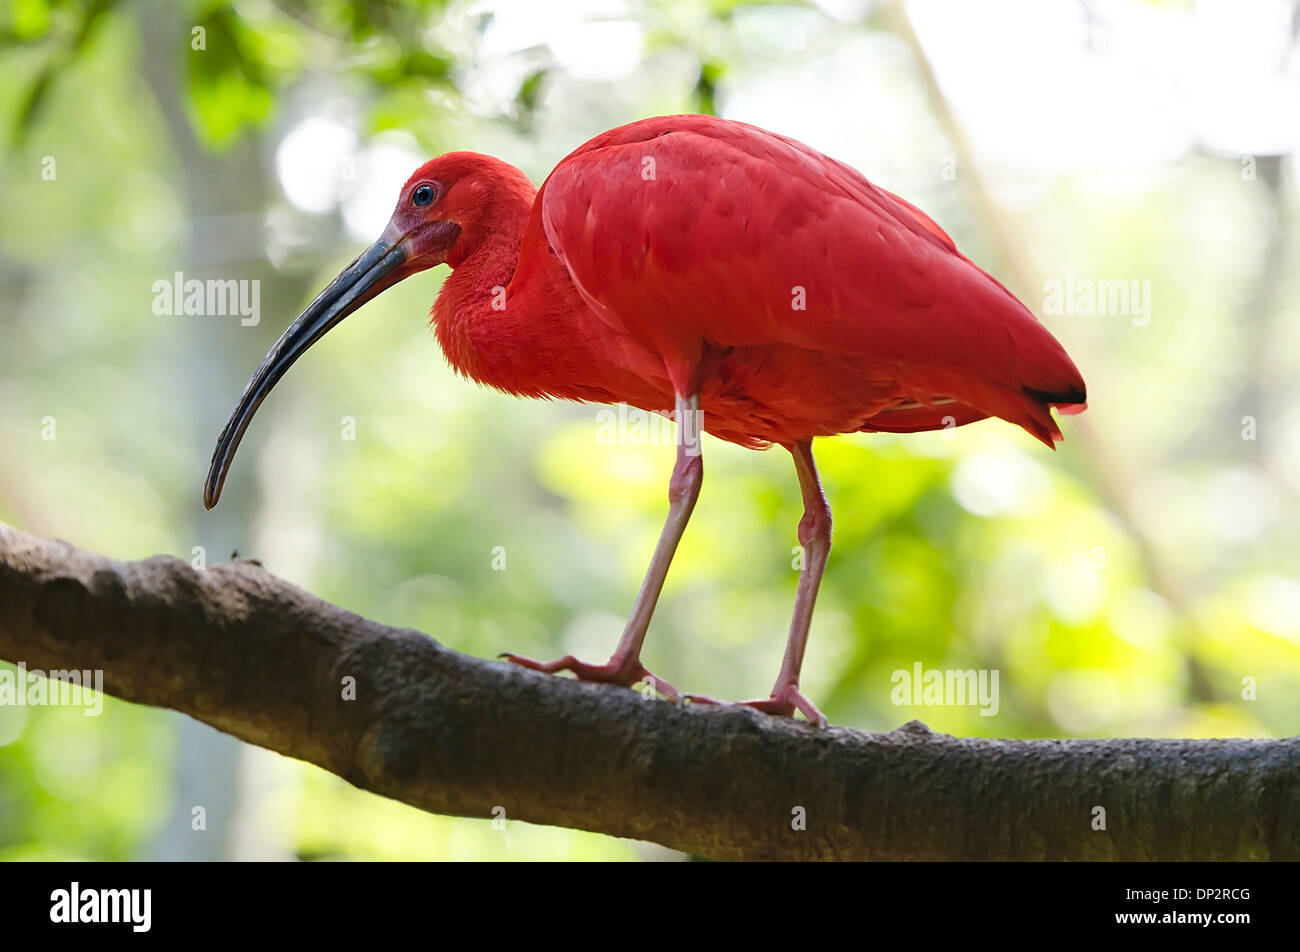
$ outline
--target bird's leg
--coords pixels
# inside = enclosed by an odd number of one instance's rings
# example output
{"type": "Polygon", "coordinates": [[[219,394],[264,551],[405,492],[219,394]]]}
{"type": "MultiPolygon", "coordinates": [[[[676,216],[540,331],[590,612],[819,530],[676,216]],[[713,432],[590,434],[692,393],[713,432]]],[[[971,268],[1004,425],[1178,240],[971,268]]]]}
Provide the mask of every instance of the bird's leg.
{"type": "Polygon", "coordinates": [[[641,649],[673,556],[698,498],[703,473],[700,440],[699,396],[695,394],[689,397],[678,396],[676,400],[678,442],[676,462],[669,485],[669,512],[630,617],[613,654],[608,662],[602,665],[586,664],[569,655],[551,662],[542,663],[508,653],[501,656],[516,664],[549,673],[568,670],[579,679],[630,686],[639,682],[653,683],[654,688],[670,700],[676,701],[681,697],[675,687],[647,670],[639,660],[641,649]]]}
{"type": "MultiPolygon", "coordinates": [[[[811,439],[790,446],[799,479],[804,506],[804,514],[799,525],[799,538],[803,551],[803,562],[784,659],[770,697],[740,703],[768,713],[791,716],[797,708],[813,723],[823,727],[827,722],[825,717],[799,690],[799,679],[814,607],[831,546],[831,513],[820,484],[811,450],[811,439]]],[[[687,695],[692,702],[710,704],[726,703],[705,696],[687,695]]]]}

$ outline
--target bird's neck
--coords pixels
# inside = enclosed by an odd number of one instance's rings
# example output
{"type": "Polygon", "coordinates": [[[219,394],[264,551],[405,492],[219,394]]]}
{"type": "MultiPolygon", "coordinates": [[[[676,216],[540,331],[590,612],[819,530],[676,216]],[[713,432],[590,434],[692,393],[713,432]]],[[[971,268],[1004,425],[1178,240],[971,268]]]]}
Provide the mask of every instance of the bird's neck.
{"type": "Polygon", "coordinates": [[[453,263],[454,271],[445,281],[431,312],[438,341],[452,368],[472,380],[517,395],[584,399],[601,398],[601,394],[579,384],[585,366],[589,374],[591,358],[571,331],[572,310],[584,306],[548,249],[538,214],[530,202],[496,210],[493,229],[467,256],[453,263]]]}
{"type": "Polygon", "coordinates": [[[522,229],[507,228],[489,236],[465,259],[456,263],[450,276],[445,281],[432,308],[432,319],[439,344],[452,367],[460,373],[482,383],[493,383],[484,377],[485,369],[479,344],[480,329],[509,303],[507,292],[517,265],[522,229]]]}

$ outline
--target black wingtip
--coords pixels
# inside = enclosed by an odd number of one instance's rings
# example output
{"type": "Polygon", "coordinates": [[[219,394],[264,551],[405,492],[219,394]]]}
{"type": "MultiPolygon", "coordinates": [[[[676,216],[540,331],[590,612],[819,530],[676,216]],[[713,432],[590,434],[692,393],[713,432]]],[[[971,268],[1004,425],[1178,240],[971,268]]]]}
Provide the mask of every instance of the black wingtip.
{"type": "Polygon", "coordinates": [[[1036,400],[1049,405],[1063,405],[1086,404],[1087,400],[1086,389],[1081,387],[1058,392],[1051,392],[1024,386],[1023,392],[1036,400]]]}

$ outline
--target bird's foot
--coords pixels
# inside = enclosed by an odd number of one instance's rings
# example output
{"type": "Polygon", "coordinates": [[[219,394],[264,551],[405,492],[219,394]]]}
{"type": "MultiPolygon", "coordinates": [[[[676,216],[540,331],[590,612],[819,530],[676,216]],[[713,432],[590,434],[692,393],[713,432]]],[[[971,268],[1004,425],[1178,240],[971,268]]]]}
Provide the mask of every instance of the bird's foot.
{"type": "Polygon", "coordinates": [[[816,706],[801,693],[795,685],[786,685],[776,689],[769,698],[735,702],[725,701],[702,695],[689,694],[684,697],[693,704],[728,706],[738,705],[750,707],[756,710],[773,715],[792,717],[796,710],[801,711],[810,723],[818,727],[828,726],[829,722],[816,706]]]}
{"type": "Polygon", "coordinates": [[[681,698],[680,692],[672,685],[646,669],[637,659],[623,660],[614,658],[602,665],[595,665],[582,662],[570,655],[548,662],[541,662],[507,652],[497,656],[514,664],[544,673],[571,672],[577,680],[599,683],[609,683],[645,691],[655,690],[666,697],[670,702],[677,703],[681,698]]]}

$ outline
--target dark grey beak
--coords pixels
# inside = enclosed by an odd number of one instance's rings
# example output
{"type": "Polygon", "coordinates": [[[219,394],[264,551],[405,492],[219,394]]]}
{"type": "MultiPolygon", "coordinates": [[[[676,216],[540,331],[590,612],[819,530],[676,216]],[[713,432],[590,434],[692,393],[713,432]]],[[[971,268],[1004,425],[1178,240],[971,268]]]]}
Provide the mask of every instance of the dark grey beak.
{"type": "Polygon", "coordinates": [[[327,286],[289,327],[270,350],[251,378],[217,441],[204,489],[204,506],[210,510],[217,504],[239,443],[261,403],[296,360],[331,329],[387,285],[383,280],[407,261],[405,245],[381,238],[360,255],[327,286]]]}

